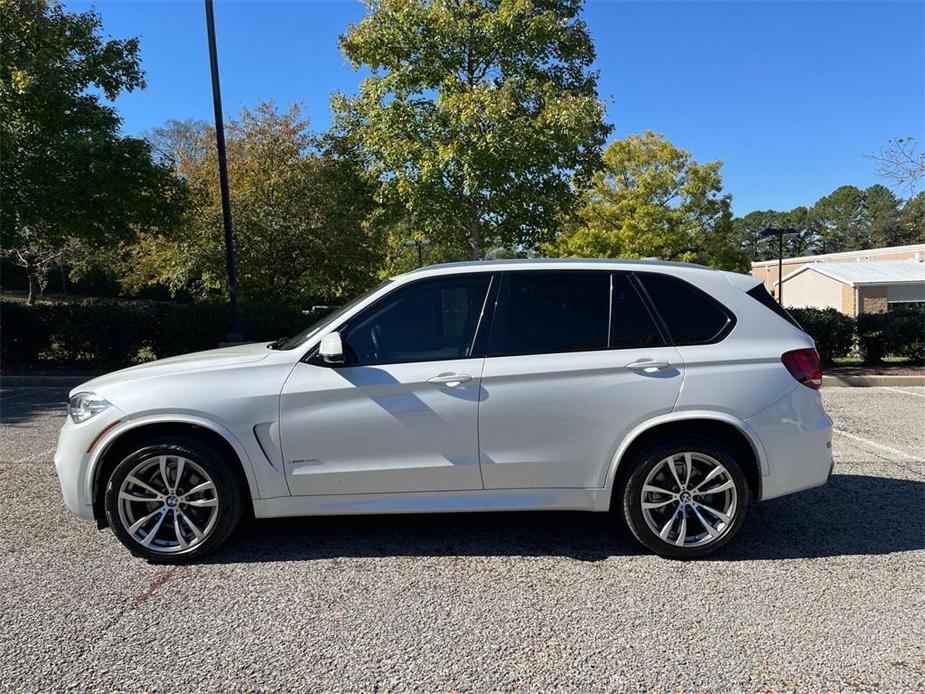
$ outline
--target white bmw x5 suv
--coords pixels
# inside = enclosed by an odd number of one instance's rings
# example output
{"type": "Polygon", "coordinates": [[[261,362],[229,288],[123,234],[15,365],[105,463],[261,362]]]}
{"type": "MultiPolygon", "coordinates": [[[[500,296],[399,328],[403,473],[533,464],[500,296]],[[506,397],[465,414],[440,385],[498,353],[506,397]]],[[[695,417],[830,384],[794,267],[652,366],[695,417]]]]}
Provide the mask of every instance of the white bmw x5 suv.
{"type": "Polygon", "coordinates": [[[71,395],[55,458],[65,502],[74,513],[109,527],[133,554],[163,563],[201,558],[224,542],[247,511],[259,518],[302,515],[541,510],[613,511],[642,545],[663,556],[689,558],[708,554],[730,541],[743,524],[750,499],[768,499],[824,484],[832,470],[831,423],[821,404],[819,358],[812,341],[752,277],[685,264],[573,260],[460,263],[429,267],[395,277],[292,338],[173,357],[112,373],[81,385],[71,395]]]}

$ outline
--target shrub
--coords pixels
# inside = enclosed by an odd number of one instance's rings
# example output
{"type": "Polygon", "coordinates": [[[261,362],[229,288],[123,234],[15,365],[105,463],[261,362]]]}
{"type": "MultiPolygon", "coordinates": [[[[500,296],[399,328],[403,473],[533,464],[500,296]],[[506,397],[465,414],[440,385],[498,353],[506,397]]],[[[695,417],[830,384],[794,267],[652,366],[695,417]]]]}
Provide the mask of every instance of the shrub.
{"type": "Polygon", "coordinates": [[[46,352],[50,346],[50,334],[46,321],[46,312],[17,301],[1,301],[0,306],[0,362],[33,363],[39,360],[40,355],[46,352]]]}
{"type": "Polygon", "coordinates": [[[834,359],[847,356],[851,352],[855,341],[856,323],[854,318],[840,312],[833,308],[822,309],[812,308],[788,308],[787,310],[803,328],[814,340],[823,363],[832,364],[834,359]]]}
{"type": "Polygon", "coordinates": [[[859,348],[866,364],[874,364],[881,362],[885,356],[891,355],[908,359],[921,363],[925,360],[925,307],[896,307],[885,313],[868,313],[859,315],[857,322],[859,348]]]}
{"type": "MultiPolygon", "coordinates": [[[[56,303],[42,302],[34,306],[3,299],[0,303],[0,362],[20,364],[65,363],[115,367],[126,366],[152,357],[157,358],[214,348],[223,340],[228,328],[227,304],[220,302],[183,303],[108,300],[82,300],[56,303]]],[[[305,315],[299,307],[264,303],[243,303],[241,310],[248,340],[263,341],[297,333],[318,319],[318,314],[305,315]]]]}

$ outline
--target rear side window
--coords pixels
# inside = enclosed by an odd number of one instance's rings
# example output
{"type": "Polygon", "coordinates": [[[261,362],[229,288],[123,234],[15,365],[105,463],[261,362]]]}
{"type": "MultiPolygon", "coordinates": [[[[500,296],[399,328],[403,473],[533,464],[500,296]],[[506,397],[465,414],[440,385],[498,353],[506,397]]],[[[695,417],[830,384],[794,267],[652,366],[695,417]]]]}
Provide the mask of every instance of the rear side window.
{"type": "Polygon", "coordinates": [[[554,353],[606,349],[608,342],[610,300],[610,274],[606,272],[537,270],[537,271],[504,272],[488,349],[489,356],[554,353]]]}
{"type": "Polygon", "coordinates": [[[759,284],[747,292],[747,294],[763,305],[801,330],[804,329],[798,323],[769,293],[763,284],[759,284]]]}
{"type": "Polygon", "coordinates": [[[703,344],[717,341],[726,335],[734,323],[732,317],[720,304],[705,293],[686,282],[664,274],[642,273],[637,275],[664,323],[675,345],[688,345],[703,344]]]}
{"type": "Polygon", "coordinates": [[[613,276],[613,295],[610,348],[622,349],[663,346],[665,342],[653,317],[646,306],[634,282],[628,275],[620,273],[613,276]]]}

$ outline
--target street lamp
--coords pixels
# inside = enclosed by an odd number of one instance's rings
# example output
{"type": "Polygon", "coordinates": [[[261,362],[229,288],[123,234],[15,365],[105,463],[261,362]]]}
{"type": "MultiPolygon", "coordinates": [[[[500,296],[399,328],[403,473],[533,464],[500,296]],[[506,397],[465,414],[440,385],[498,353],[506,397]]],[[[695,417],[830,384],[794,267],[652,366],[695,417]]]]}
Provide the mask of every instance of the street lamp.
{"type": "Polygon", "coordinates": [[[405,241],[403,245],[407,248],[417,248],[418,262],[418,267],[423,267],[423,248],[431,245],[431,240],[424,238],[422,239],[409,239],[405,241]]]}
{"type": "Polygon", "coordinates": [[[212,0],[205,0],[206,21],[209,50],[218,160],[226,258],[226,267],[228,279],[229,303],[229,310],[231,333],[226,337],[226,342],[242,342],[244,337],[242,324],[239,313],[237,298],[237,284],[230,203],[224,130],[214,23],[213,4],[212,0]]]}
{"type": "Polygon", "coordinates": [[[768,227],[759,232],[760,237],[772,237],[776,236],[778,239],[779,254],[778,261],[778,300],[780,305],[783,306],[783,288],[782,267],[783,245],[783,236],[786,234],[794,234],[799,233],[798,229],[792,227],[778,228],[774,228],[768,227]]]}

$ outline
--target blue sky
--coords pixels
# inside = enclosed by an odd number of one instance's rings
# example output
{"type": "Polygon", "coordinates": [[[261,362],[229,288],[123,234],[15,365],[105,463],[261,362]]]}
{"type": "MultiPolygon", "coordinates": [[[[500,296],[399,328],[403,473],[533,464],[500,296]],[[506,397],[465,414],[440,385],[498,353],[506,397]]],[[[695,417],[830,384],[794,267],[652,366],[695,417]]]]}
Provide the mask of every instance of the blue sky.
{"type": "MultiPolygon", "coordinates": [[[[724,179],[737,215],[764,208],[786,209],[810,203],[843,183],[866,186],[879,181],[869,157],[892,137],[914,135],[925,145],[925,5],[918,0],[865,2],[639,1],[589,0],[584,13],[597,48],[601,97],[608,102],[608,118],[616,127],[614,138],[646,129],[657,130],[702,161],[722,159],[724,179]]],[[[366,13],[363,4],[351,1],[215,0],[216,22],[225,113],[233,113],[262,99],[274,99],[282,106],[301,100],[315,128],[324,129],[330,122],[329,95],[334,89],[353,93],[362,76],[351,68],[337,49],[337,36],[366,13]]],[[[105,33],[117,37],[140,36],[148,89],[116,100],[127,133],[137,134],[170,118],[211,118],[212,110],[203,4],[198,0],[67,1],[69,9],[98,8],[103,18],[105,33]]]]}

